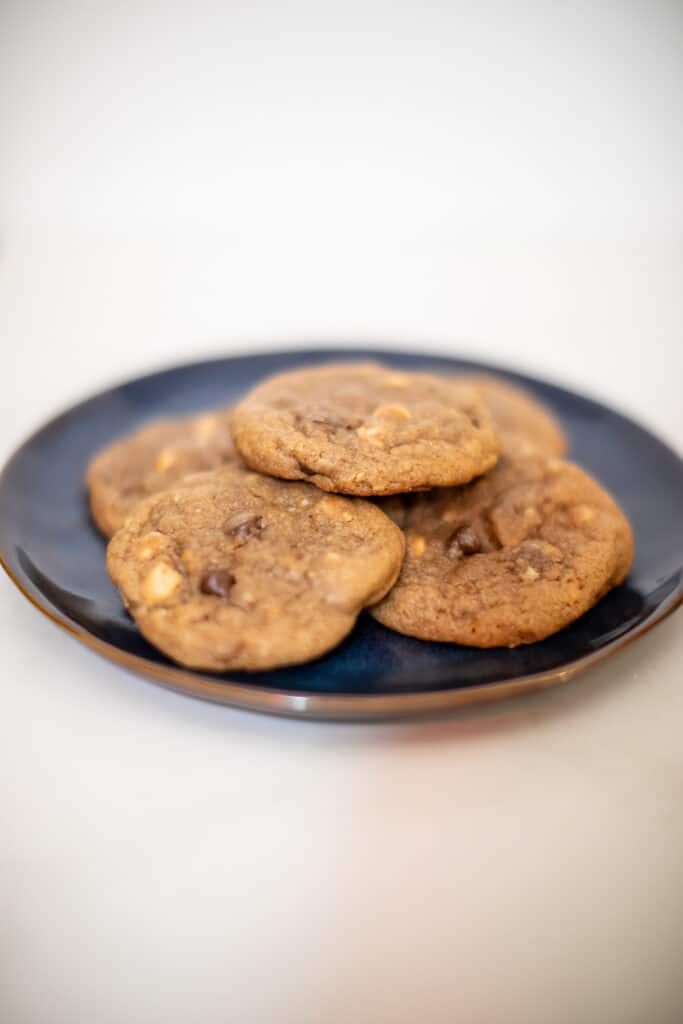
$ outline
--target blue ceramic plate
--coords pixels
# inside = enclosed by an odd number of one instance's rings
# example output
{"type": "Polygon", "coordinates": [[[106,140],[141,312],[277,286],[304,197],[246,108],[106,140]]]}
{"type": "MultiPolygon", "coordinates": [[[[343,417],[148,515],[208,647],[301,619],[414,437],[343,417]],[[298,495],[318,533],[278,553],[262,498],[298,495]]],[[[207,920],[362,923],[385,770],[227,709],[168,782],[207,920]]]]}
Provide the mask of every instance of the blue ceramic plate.
{"type": "Polygon", "coordinates": [[[498,698],[562,682],[636,638],[670,613],[683,599],[683,463],[670,449],[636,424],[604,406],[560,388],[496,368],[459,360],[389,351],[328,350],[265,354],[208,361],[165,370],[115,387],[75,406],[40,429],[12,456],[0,479],[0,556],[7,572],[25,595],[57,624],[106,657],[178,690],[198,696],[251,709],[315,717],[367,719],[419,713],[498,698]],[[573,625],[543,642],[512,649],[481,650],[415,640],[393,633],[363,614],[351,635],[335,651],[310,664],[257,674],[235,673],[221,675],[185,670],[173,664],[144,640],[125,611],[105,569],[105,543],[90,520],[82,481],[90,456],[113,439],[155,418],[229,404],[265,375],[314,363],[376,357],[396,367],[442,371],[492,371],[525,385],[553,410],[570,436],[572,456],[612,490],[634,525],[636,559],[629,579],[573,625]]]}

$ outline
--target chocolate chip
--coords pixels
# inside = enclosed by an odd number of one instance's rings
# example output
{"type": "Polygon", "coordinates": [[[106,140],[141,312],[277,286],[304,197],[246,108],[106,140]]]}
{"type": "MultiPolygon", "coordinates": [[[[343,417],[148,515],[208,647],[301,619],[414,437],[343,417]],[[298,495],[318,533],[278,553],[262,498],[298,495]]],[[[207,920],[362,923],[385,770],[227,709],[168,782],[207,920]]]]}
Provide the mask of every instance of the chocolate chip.
{"type": "Polygon", "coordinates": [[[202,579],[200,585],[201,592],[208,595],[226,598],[229,596],[232,587],[236,581],[234,576],[228,570],[220,569],[216,569],[206,573],[202,579]]]}
{"type": "Polygon", "coordinates": [[[340,426],[340,424],[329,419],[325,418],[312,418],[311,422],[321,429],[328,437],[335,433],[340,426]]]}
{"type": "Polygon", "coordinates": [[[234,536],[238,541],[245,542],[255,536],[259,536],[261,531],[265,528],[265,521],[262,516],[255,514],[238,514],[229,519],[224,525],[224,530],[227,535],[234,536]]]}
{"type": "Polygon", "coordinates": [[[447,554],[453,558],[463,555],[470,555],[478,553],[481,549],[481,542],[479,537],[472,527],[465,525],[455,530],[447,542],[447,554]]]}

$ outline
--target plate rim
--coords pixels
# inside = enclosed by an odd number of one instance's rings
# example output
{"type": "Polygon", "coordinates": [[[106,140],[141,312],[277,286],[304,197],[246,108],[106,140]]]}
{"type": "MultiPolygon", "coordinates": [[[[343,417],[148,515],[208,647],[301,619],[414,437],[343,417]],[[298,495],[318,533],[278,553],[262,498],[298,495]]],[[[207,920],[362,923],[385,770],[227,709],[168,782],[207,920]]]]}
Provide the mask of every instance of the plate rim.
{"type": "MultiPolygon", "coordinates": [[[[304,692],[237,681],[222,676],[214,680],[184,667],[151,661],[143,656],[124,651],[73,622],[28,590],[12,570],[0,544],[0,564],[11,581],[34,608],[75,639],[109,661],[178,693],[246,710],[296,718],[348,721],[388,720],[429,715],[462,707],[495,701],[567,682],[621,650],[670,616],[683,602],[683,572],[672,592],[644,620],[598,649],[560,666],[521,676],[459,688],[380,694],[339,694],[304,692]]],[[[385,347],[352,348],[336,346],[321,348],[266,349],[242,354],[197,359],[169,365],[118,382],[84,397],[50,417],[14,448],[0,469],[0,485],[15,459],[44,432],[85,404],[116,390],[168,372],[175,372],[197,366],[251,358],[294,355],[308,358],[411,356],[470,364],[489,372],[506,374],[523,382],[553,388],[609,412],[646,433],[680,463],[680,456],[668,443],[636,420],[598,400],[555,383],[505,366],[438,352],[385,347]]]]}
{"type": "Polygon", "coordinates": [[[239,682],[221,677],[215,681],[174,665],[153,662],[141,656],[125,652],[75,625],[32,595],[14,575],[0,550],[0,564],[21,594],[50,621],[94,652],[116,664],[178,693],[242,709],[281,716],[319,720],[355,721],[388,720],[429,715],[470,705],[482,704],[536,691],[567,682],[624,648],[670,616],[683,602],[683,581],[680,577],[677,587],[646,619],[599,649],[563,666],[505,680],[458,688],[394,694],[339,694],[300,692],[239,682]]]}

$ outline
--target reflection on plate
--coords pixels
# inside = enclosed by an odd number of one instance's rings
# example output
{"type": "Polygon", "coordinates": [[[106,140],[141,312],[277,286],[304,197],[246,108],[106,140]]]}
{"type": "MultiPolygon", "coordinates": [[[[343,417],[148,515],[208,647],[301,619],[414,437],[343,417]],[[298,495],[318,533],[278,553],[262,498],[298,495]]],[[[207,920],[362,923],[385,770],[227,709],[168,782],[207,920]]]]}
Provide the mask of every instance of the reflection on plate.
{"type": "Polygon", "coordinates": [[[0,479],[0,559],[14,582],[39,609],[82,641],[110,659],[183,692],[251,709],[322,718],[371,719],[426,712],[495,699],[564,681],[648,630],[683,601],[683,463],[672,451],[637,424],[599,404],[555,386],[486,365],[448,358],[386,351],[328,350],[265,354],[208,361],[165,370],[110,389],[70,409],[37,432],[12,456],[0,479]],[[498,372],[531,390],[556,413],[570,437],[572,457],[611,489],[634,525],[636,561],[627,581],[571,626],[543,642],[514,649],[481,650],[419,641],[391,632],[363,615],[343,645],[311,664],[261,673],[215,675],[176,667],[144,640],[123,608],[105,569],[105,544],[89,519],[83,484],[84,468],[96,449],[149,420],[230,403],[265,375],[321,361],[376,358],[396,367],[453,372],[498,372]]]}

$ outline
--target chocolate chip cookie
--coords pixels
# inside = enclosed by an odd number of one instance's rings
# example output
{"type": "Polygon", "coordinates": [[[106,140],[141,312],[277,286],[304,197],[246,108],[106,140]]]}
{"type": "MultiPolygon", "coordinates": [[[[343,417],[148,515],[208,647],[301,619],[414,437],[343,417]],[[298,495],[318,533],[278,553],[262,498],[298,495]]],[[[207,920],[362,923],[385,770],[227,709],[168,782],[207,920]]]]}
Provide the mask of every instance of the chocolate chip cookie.
{"type": "Polygon", "coordinates": [[[489,408],[499,435],[502,452],[510,456],[540,454],[560,456],[567,450],[567,438],[558,422],[547,408],[524,389],[508,383],[505,379],[489,375],[466,375],[457,379],[477,389],[489,408]]]}
{"type": "Polygon", "coordinates": [[[157,421],[114,443],[98,454],[89,465],[86,476],[92,515],[101,532],[110,537],[122,526],[127,516],[139,501],[152,494],[168,488],[189,474],[218,467],[238,459],[228,427],[229,411],[221,410],[186,418],[157,421]]]}
{"type": "Polygon", "coordinates": [[[568,461],[543,457],[503,457],[491,473],[470,485],[382,501],[380,505],[406,533],[406,557],[397,585],[370,613],[389,628],[422,639],[453,642],[478,647],[511,646],[539,641],[571,623],[626,577],[633,558],[633,541],[628,521],[611,497],[586,473],[568,461]]]}
{"type": "Polygon", "coordinates": [[[326,491],[359,495],[383,495],[462,483],[490,469],[496,462],[499,446],[491,415],[476,390],[452,377],[402,372],[374,363],[349,363],[318,366],[276,375],[255,388],[234,410],[232,427],[235,444],[249,466],[279,478],[307,480],[326,491]]]}
{"type": "Polygon", "coordinates": [[[146,639],[182,665],[217,671],[228,669],[259,670],[312,660],[332,648],[351,630],[360,609],[381,599],[396,580],[404,553],[404,534],[380,509],[370,502],[330,495],[310,485],[267,478],[235,465],[188,478],[174,489],[152,496],[137,507],[108,545],[108,570],[146,639]]]}

